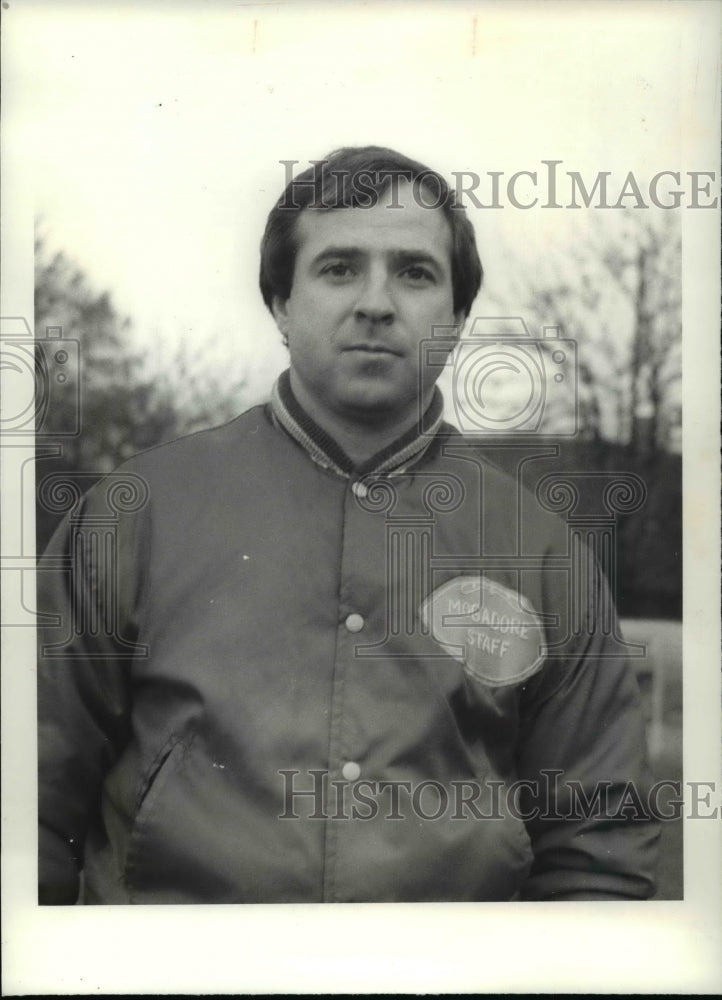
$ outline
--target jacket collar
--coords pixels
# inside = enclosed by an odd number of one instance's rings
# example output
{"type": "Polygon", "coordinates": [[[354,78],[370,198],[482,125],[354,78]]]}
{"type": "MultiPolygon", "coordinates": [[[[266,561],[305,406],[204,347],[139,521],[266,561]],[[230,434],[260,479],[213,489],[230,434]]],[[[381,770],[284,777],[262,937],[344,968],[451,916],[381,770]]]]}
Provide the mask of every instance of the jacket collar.
{"type": "Polygon", "coordinates": [[[435,387],[430,406],[418,424],[360,465],[355,465],[335,440],[314,421],[302,408],[291,390],[290,371],[286,370],[279,377],[271,391],[271,404],[273,415],[286,432],[306,450],[313,461],[345,478],[357,478],[366,474],[401,472],[413,461],[418,460],[429,446],[440,428],[443,418],[443,400],[440,391],[435,387]]]}

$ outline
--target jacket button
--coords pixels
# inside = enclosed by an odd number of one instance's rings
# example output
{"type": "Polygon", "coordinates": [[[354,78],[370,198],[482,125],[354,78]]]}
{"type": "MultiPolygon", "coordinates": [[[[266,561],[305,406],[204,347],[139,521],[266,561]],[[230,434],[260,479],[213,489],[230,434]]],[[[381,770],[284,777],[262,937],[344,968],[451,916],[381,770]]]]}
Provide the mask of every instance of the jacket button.
{"type": "Polygon", "coordinates": [[[368,493],[368,489],[366,485],[359,481],[353,483],[351,488],[354,495],[357,497],[362,499],[366,497],[368,493]]]}
{"type": "Polygon", "coordinates": [[[355,761],[349,761],[344,764],[341,774],[344,779],[348,781],[355,781],[360,777],[361,771],[360,766],[355,761]]]}
{"type": "Polygon", "coordinates": [[[352,633],[360,632],[363,628],[365,623],[363,618],[360,614],[352,613],[345,619],[345,625],[348,631],[352,633]]]}

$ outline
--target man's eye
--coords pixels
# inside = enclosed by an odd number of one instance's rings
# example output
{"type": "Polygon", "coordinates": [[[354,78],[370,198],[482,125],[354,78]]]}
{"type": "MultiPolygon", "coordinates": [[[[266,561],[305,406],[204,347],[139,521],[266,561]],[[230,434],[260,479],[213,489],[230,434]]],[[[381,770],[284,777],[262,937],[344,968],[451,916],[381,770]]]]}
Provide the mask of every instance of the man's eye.
{"type": "Polygon", "coordinates": [[[405,269],[402,273],[402,275],[414,283],[430,283],[435,281],[435,277],[431,271],[421,266],[412,266],[405,269]]]}
{"type": "Polygon", "coordinates": [[[321,275],[326,275],[335,278],[344,278],[350,276],[352,273],[351,267],[346,263],[339,262],[325,265],[321,271],[321,275]]]}

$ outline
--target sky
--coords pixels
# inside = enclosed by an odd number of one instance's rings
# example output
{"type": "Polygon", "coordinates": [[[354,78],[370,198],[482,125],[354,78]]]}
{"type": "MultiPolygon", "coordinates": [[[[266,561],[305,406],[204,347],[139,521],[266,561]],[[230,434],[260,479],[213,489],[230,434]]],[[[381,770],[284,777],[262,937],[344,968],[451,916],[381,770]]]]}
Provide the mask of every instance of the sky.
{"type": "MultiPolygon", "coordinates": [[[[503,171],[502,188],[515,171],[536,171],[542,184],[545,159],[562,160],[558,171],[579,171],[590,187],[598,171],[611,171],[613,191],[631,170],[640,180],[664,169],[679,169],[690,23],[684,4],[615,4],[447,3],[285,4],[203,3],[14,3],[5,13],[6,79],[12,80],[5,120],[23,154],[35,212],[50,248],[66,251],[100,289],[109,289],[119,310],[132,318],[136,337],[164,364],[180,338],[222,364],[249,371],[254,392],[262,394],[286,358],[257,290],[258,246],[267,214],[286,182],[285,160],[299,160],[299,169],[341,144],[377,143],[396,147],[444,172],[474,171],[482,176],[481,199],[490,198],[490,171],[503,171]]],[[[521,210],[506,202],[504,209],[471,209],[486,270],[486,293],[475,310],[505,299],[508,267],[502,248],[508,244],[521,265],[570,245],[579,226],[596,224],[599,211],[521,210]]],[[[530,196],[531,182],[518,182],[519,200],[530,196]]]]}

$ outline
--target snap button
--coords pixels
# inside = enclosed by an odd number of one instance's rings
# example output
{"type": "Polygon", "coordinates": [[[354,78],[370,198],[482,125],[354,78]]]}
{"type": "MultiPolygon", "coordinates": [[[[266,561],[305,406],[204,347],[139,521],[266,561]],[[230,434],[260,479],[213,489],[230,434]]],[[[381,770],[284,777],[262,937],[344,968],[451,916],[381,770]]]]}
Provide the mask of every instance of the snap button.
{"type": "Polygon", "coordinates": [[[368,493],[368,488],[363,482],[357,481],[353,483],[351,488],[354,495],[359,498],[362,499],[366,497],[368,493]]]}
{"type": "Polygon", "coordinates": [[[342,772],[343,778],[348,781],[355,781],[359,778],[361,771],[360,766],[355,761],[350,761],[343,765],[342,772]]]}
{"type": "Polygon", "coordinates": [[[364,618],[359,614],[353,613],[348,615],[345,621],[345,626],[349,632],[354,633],[361,631],[365,625],[364,618]]]}

